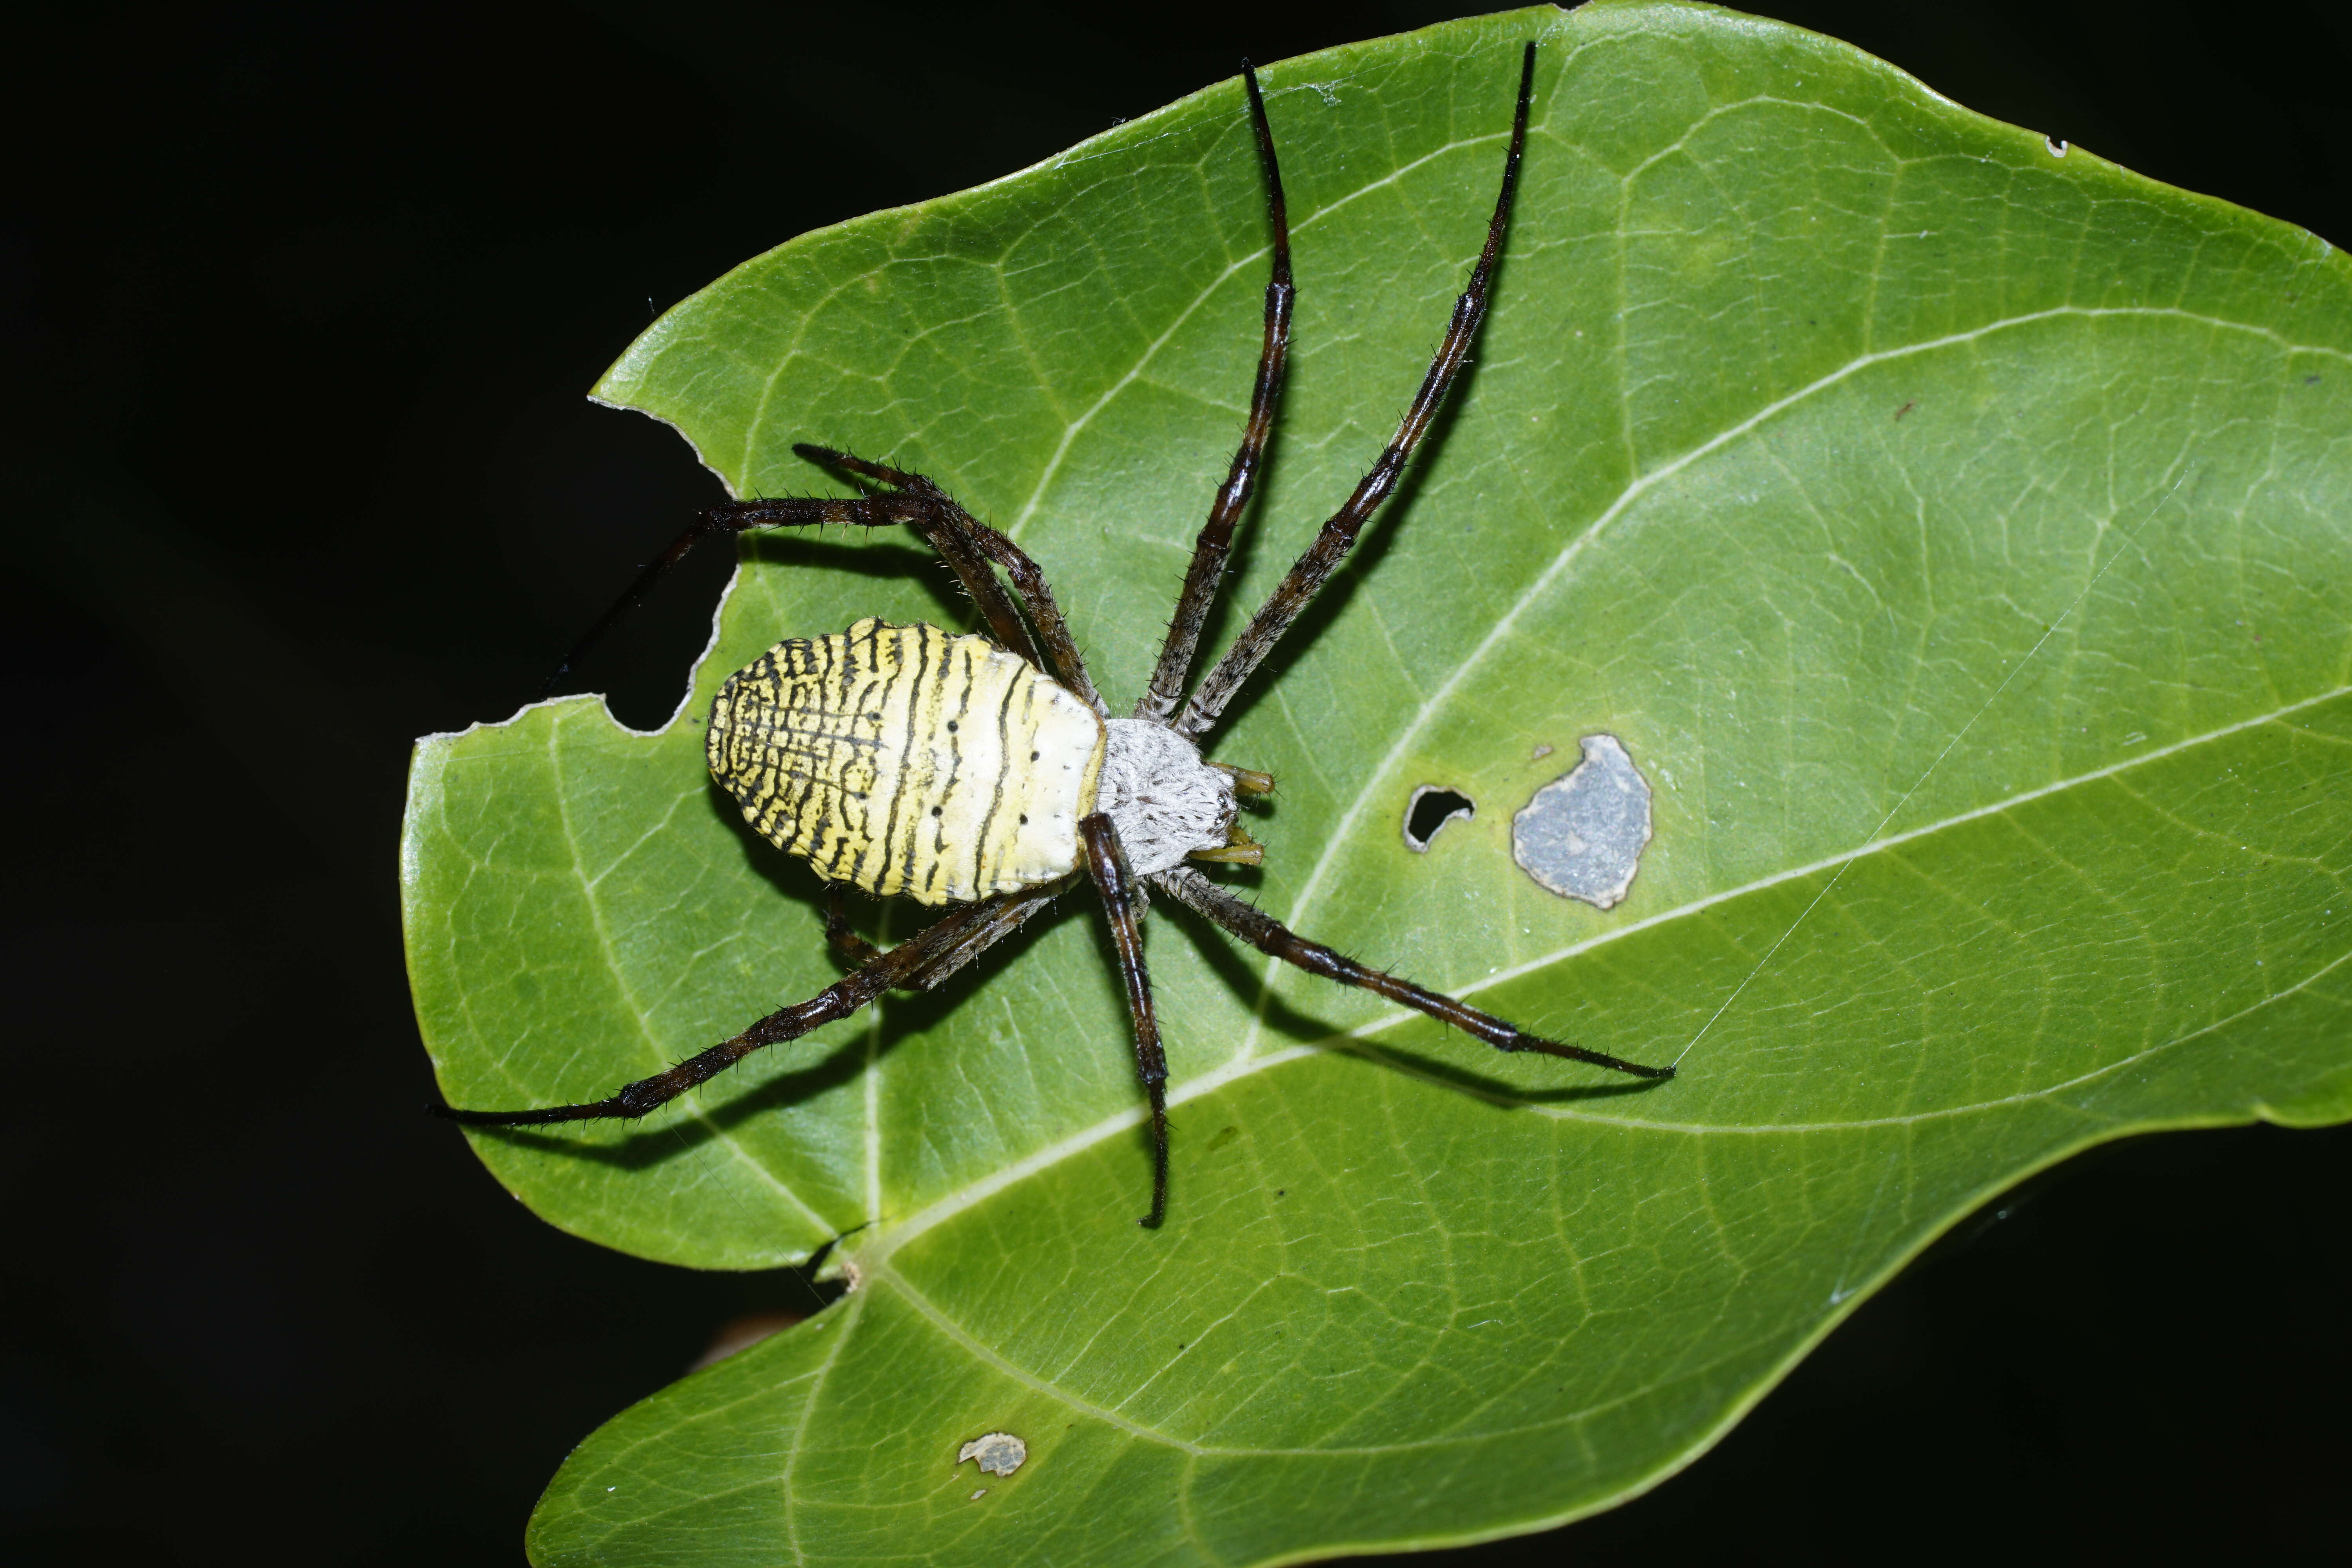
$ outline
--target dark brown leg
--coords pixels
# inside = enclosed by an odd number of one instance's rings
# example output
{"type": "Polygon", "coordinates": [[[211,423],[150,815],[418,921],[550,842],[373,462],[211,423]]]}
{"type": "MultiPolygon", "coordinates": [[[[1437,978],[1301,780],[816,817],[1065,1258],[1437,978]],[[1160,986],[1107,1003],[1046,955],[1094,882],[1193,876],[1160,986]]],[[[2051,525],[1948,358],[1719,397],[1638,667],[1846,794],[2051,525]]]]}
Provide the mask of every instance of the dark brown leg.
{"type": "Polygon", "coordinates": [[[1601,1053],[1525,1034],[1509,1023],[1412,983],[1366,966],[1324,945],[1305,940],[1195,871],[1181,867],[1154,878],[1160,887],[1203,916],[1275,958],[1326,978],[1374,992],[1457,1027],[1506,1052],[1533,1051],[1650,1079],[1672,1079],[1675,1068],[1641,1066],[1601,1053]]]}
{"type": "Polygon", "coordinates": [[[1050,905],[1076,879],[1074,875],[1053,883],[993,900],[982,907],[991,911],[983,920],[961,931],[930,952],[917,968],[907,975],[904,984],[914,990],[932,989],[1050,905]]]}
{"type": "MultiPolygon", "coordinates": [[[[916,969],[904,974],[896,984],[900,991],[929,991],[1047,906],[1074,879],[1066,877],[1058,881],[989,902],[992,912],[986,921],[964,928],[943,945],[936,946],[916,969]]],[[[842,882],[828,882],[827,886],[826,932],[828,942],[850,968],[861,967],[885,955],[883,951],[849,929],[842,882]]]]}
{"type": "Polygon", "coordinates": [[[1139,701],[1133,716],[1166,724],[1182,700],[1198,639],[1213,604],[1229,555],[1234,528],[1251,496],[1265,449],[1284,381],[1295,293],[1285,201],[1274,143],[1255,72],[1244,62],[1244,79],[1265,184],[1273,249],[1271,275],[1265,292],[1262,350],[1243,439],[1198,538],[1165,644],[1145,695],[1139,701]]]}
{"type": "Polygon", "coordinates": [[[1154,1142],[1154,1181],[1150,1212],[1138,1222],[1146,1228],[1158,1228],[1165,1216],[1169,1151],[1164,1084],[1168,1076],[1144,955],[1140,921],[1147,903],[1141,889],[1129,871],[1108,816],[1097,812],[1081,820],[1079,826],[1090,872],[1101,895],[1113,937],[1118,968],[1130,1006],[1139,1077],[1150,1099],[1154,1142]]]}
{"type": "Polygon", "coordinates": [[[982,931],[992,931],[992,941],[1010,932],[998,920],[1003,899],[962,907],[919,934],[874,960],[805,1002],[783,1008],[756,1022],[743,1032],[659,1074],[633,1082],[604,1100],[532,1110],[508,1111],[465,1110],[437,1104],[429,1108],[436,1115],[468,1125],[530,1125],[583,1120],[639,1118],[733,1066],[756,1049],[797,1038],[821,1026],[850,1016],[889,989],[906,985],[931,962],[982,931]]]}
{"type": "Polygon", "coordinates": [[[1536,45],[1527,44],[1512,131],[1501,186],[1485,245],[1465,292],[1457,300],[1447,331],[1421,387],[1387,448],[1342,508],[1334,514],[1192,696],[1175,729],[1195,738],[1213,725],[1241,686],[1258,667],[1349,551],[1366,521],[1393,489],[1408,458],[1426,433],[1467,356],[1485,316],[1507,229],[1524,148],[1532,87],[1536,45]]]}
{"type": "MultiPolygon", "coordinates": [[[[925,522],[940,552],[957,564],[960,552],[1004,566],[1044,646],[1054,675],[1106,718],[1108,713],[1084,665],[1041,568],[1006,536],[977,521],[929,479],[809,444],[795,444],[794,453],[813,461],[901,486],[901,497],[928,500],[937,507],[936,521],[925,522]]],[[[973,578],[985,579],[988,594],[1003,595],[983,564],[973,573],[958,564],[959,572],[985,610],[986,601],[973,578]]],[[[1044,668],[1033,652],[1023,652],[1034,666],[1044,668]]],[[[1006,645],[1022,653],[1027,644],[1006,645]]]]}

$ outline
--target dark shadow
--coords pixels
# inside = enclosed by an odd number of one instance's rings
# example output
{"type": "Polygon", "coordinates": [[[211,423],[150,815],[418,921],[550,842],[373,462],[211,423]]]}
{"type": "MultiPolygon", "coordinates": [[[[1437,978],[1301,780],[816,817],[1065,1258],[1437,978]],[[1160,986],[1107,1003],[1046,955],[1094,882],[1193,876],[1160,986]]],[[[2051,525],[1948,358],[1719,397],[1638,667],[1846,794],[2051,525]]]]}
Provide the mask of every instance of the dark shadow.
{"type": "MultiPolygon", "coordinates": [[[[1387,1061],[1441,1084],[1508,1108],[1612,1099],[1620,1096],[1648,1092],[1671,1080],[1612,1077],[1603,1081],[1563,1086],[1553,1089],[1531,1089],[1496,1079],[1450,1061],[1420,1052],[1351,1041],[1349,1049],[1371,1059],[1387,1061]]],[[[1607,1070],[1559,1060],[1562,1072],[1607,1070]]],[[[1465,1037],[1465,1048],[1486,1052],[1493,1048],[1465,1037]]]]}
{"type": "Polygon", "coordinates": [[[715,778],[707,778],[704,797],[710,811],[724,823],[738,841],[745,868],[767,881],[780,896],[822,912],[824,884],[806,862],[790,855],[761,837],[746,820],[737,802],[715,778]]]}

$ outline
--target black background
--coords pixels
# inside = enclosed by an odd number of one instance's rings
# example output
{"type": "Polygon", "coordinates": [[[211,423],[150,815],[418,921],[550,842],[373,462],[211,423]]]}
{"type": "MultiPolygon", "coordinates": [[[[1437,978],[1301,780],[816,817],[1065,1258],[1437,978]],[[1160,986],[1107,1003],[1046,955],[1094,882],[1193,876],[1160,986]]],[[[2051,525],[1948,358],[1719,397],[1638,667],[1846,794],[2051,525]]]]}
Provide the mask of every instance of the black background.
{"type": "MultiPolygon", "coordinates": [[[[1045,6],[445,5],[373,4],[62,9],[3,43],[9,156],[0,221],[0,471],[6,472],[5,963],[11,1002],[0,1327],[0,1541],[14,1562],[515,1563],[529,1506],[572,1442],[678,1373],[727,1319],[805,1300],[793,1275],[702,1276],[610,1254],[533,1221],[422,1108],[430,1089],[400,969],[393,858],[410,737],[510,713],[562,646],[715,484],[665,430],[583,402],[584,388],[659,308],[794,232],[992,178],[1261,59],[1438,20],[1441,7],[1203,4],[1070,16],[1045,6]]],[[[1433,1561],[1654,1561],[1742,1555],[2314,1552],[2334,1542],[2347,1470],[2347,1134],[2255,1128],[2142,1140],[2077,1162],[1966,1228],[1868,1306],[1710,1456],[1632,1506],[1560,1531],[1433,1561]]],[[[2346,240],[2351,28],[2321,8],[2017,4],[1760,5],[1881,53],[1963,103],[2346,240]]],[[[680,585],[596,677],[639,722],[667,712],[725,563],[680,585]]]]}

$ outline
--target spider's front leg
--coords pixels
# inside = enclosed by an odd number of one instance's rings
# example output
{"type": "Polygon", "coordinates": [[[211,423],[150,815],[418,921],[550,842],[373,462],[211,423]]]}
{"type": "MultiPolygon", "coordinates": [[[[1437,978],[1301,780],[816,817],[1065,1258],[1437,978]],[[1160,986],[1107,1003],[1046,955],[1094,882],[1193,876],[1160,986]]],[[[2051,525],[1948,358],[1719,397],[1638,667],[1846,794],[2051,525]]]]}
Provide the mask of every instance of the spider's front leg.
{"type": "Polygon", "coordinates": [[[1089,871],[1102,897],[1112,934],[1118,967],[1129,999],[1139,1077],[1150,1099],[1154,1142],[1153,1195],[1150,1213],[1138,1222],[1146,1228],[1160,1227],[1165,1215],[1169,1162],[1165,1089],[1168,1072],[1145,962],[1140,921],[1149,903],[1141,886],[1132,874],[1109,815],[1097,811],[1078,823],[1089,871]]]}
{"type": "Polygon", "coordinates": [[[1503,248],[1528,133],[1537,47],[1531,40],[1525,47],[1511,133],[1497,199],[1490,217],[1486,242],[1423,383],[1387,448],[1240,633],[1226,654],[1200,683],[1173,727],[1196,740],[1208,731],[1251,674],[1261,665],[1353,547],[1363,527],[1397,487],[1408,461],[1434,422],[1481,330],[1503,248]]]}
{"type": "Polygon", "coordinates": [[[1244,81],[1265,186],[1271,248],[1270,272],[1265,298],[1261,353],[1242,440],[1199,534],[1158,665],[1132,716],[1166,724],[1182,700],[1198,640],[1213,603],[1231,550],[1236,525],[1252,494],[1268,444],[1285,378],[1296,289],[1292,270],[1286,209],[1277,157],[1260,86],[1253,68],[1244,62],[1244,81]]]}

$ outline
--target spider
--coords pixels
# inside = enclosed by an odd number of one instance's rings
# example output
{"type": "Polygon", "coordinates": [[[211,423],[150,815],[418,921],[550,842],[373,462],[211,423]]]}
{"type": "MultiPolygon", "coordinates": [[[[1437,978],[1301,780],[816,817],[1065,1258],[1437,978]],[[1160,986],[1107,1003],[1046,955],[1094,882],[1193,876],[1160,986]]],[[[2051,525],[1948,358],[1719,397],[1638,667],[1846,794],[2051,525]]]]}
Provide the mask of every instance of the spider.
{"type": "Polygon", "coordinates": [[[1041,569],[1011,539],[979,521],[925,476],[805,443],[795,453],[862,482],[856,497],[747,500],[706,510],[579,642],[548,682],[549,688],[700,540],[754,529],[832,523],[913,528],[959,577],[987,625],[986,636],[863,619],[843,635],[783,641],[730,679],[714,700],[706,745],[712,773],[763,837],[808,861],[828,885],[826,936],[850,972],[812,998],[768,1015],[730,1039],[596,1101],[512,1111],[433,1109],[463,1124],[508,1126],[643,1116],[756,1052],[849,1016],[891,989],[929,990],[1011,933],[1085,874],[1099,890],[1132,1023],[1134,1058],[1150,1109],[1154,1171],[1148,1228],[1166,1216],[1169,1160],[1165,1063],[1140,931],[1151,886],[1276,959],[1419,1010],[1507,1052],[1533,1051],[1658,1080],[1674,1071],[1536,1037],[1506,1021],[1296,934],[1185,862],[1258,863],[1263,852],[1235,824],[1237,796],[1272,791],[1270,776],[1202,758],[1199,742],[1345,557],[1427,433],[1471,349],[1487,308],[1526,141],[1536,47],[1526,44],[1501,184],[1483,247],[1430,368],[1386,450],[1187,699],[1196,646],[1261,467],[1283,384],[1295,295],[1283,189],[1260,84],[1245,61],[1243,77],[1274,237],[1261,353],[1244,437],[1199,533],[1162,652],[1132,716],[1114,719],[1089,676],[1041,569]],[[850,931],[840,893],[844,883],[953,910],[886,952],[850,931]]]}

